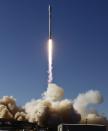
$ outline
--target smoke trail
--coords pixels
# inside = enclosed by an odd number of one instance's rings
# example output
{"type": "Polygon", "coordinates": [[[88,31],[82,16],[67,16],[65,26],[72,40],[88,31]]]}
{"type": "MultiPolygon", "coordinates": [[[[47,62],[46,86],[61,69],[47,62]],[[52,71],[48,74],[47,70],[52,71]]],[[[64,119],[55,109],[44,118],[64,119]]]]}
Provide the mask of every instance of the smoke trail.
{"type": "Polygon", "coordinates": [[[49,39],[48,42],[48,83],[51,83],[53,79],[52,68],[53,70],[52,62],[53,48],[53,43],[52,39],[49,39]]]}

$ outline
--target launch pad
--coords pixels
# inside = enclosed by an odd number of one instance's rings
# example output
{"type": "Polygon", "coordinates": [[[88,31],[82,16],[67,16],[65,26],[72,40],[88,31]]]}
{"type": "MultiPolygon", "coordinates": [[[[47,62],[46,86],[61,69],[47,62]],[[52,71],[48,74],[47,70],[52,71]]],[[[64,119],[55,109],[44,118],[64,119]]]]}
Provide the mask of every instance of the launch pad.
{"type": "Polygon", "coordinates": [[[95,131],[106,131],[106,127],[104,125],[94,124],[63,124],[63,123],[57,126],[53,127],[39,127],[36,123],[32,123],[25,121],[17,121],[12,119],[8,119],[0,118],[0,131],[92,131],[90,130],[95,131]]]}
{"type": "Polygon", "coordinates": [[[0,118],[0,131],[37,131],[36,128],[36,124],[24,121],[19,121],[11,119],[8,119],[0,118]]]}

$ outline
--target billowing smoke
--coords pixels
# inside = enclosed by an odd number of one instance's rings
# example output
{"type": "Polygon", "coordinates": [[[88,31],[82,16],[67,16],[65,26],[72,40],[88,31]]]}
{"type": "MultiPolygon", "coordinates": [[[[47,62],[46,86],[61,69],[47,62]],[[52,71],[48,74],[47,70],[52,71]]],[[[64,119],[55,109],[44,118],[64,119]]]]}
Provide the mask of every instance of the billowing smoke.
{"type": "Polygon", "coordinates": [[[78,123],[80,121],[81,117],[79,113],[73,108],[73,106],[72,102],[67,99],[63,99],[64,95],[64,90],[60,87],[55,84],[50,83],[48,86],[47,91],[42,94],[42,98],[37,100],[33,100],[25,105],[25,111],[27,112],[29,120],[32,122],[36,122],[41,126],[47,126],[56,125],[63,122],[70,123],[78,123]]]}
{"type": "Polygon", "coordinates": [[[80,123],[86,124],[84,123],[93,124],[99,124],[108,125],[108,120],[104,115],[97,113],[99,112],[94,109],[91,110],[87,107],[91,105],[101,104],[103,102],[103,98],[100,92],[96,90],[91,90],[89,91],[88,92],[79,94],[75,100],[74,98],[74,105],[73,105],[76,110],[81,114],[81,119],[80,123]]]}
{"type": "Polygon", "coordinates": [[[60,87],[53,83],[52,84],[48,84],[48,86],[47,91],[42,94],[44,95],[42,95],[44,99],[46,99],[50,101],[57,101],[62,100],[64,96],[64,92],[63,88],[60,87]]]}
{"type": "Polygon", "coordinates": [[[10,97],[8,96],[4,96],[4,97],[0,99],[0,118],[10,119],[23,120],[27,120],[26,115],[23,109],[22,108],[17,106],[16,104],[16,100],[11,96],[10,97]]]}
{"type": "Polygon", "coordinates": [[[37,122],[39,126],[46,126],[55,125],[61,123],[61,122],[66,123],[88,123],[95,124],[93,123],[101,124],[105,124],[105,126],[108,122],[107,118],[101,115],[94,109],[91,110],[88,108],[90,105],[99,104],[103,102],[103,98],[100,92],[96,90],[91,90],[87,92],[79,94],[72,102],[72,100],[64,99],[64,90],[60,87],[57,85],[53,83],[50,83],[48,86],[47,90],[42,94],[42,98],[37,100],[33,100],[29,102],[25,105],[25,110],[28,115],[29,121],[33,122],[37,122]]]}
{"type": "Polygon", "coordinates": [[[41,98],[36,100],[37,99],[34,99],[29,102],[27,102],[23,108],[16,105],[16,99],[11,96],[4,96],[4,97],[0,99],[0,118],[13,119],[20,121],[20,120],[32,122],[36,123],[40,126],[54,126],[60,123],[80,123],[101,124],[108,125],[108,121],[106,117],[101,114],[100,114],[94,109],[90,110],[90,105],[99,104],[103,102],[103,98],[100,92],[95,90],[91,90],[87,92],[79,94],[73,101],[68,99],[65,99],[64,96],[64,90],[60,87],[57,85],[53,83],[49,83],[47,90],[43,93],[41,98]]]}
{"type": "Polygon", "coordinates": [[[95,104],[99,104],[103,102],[103,98],[100,92],[96,90],[92,90],[88,91],[89,92],[79,94],[78,96],[74,101],[74,107],[80,114],[84,116],[88,114],[89,112],[90,114],[90,110],[86,107],[88,107],[88,105],[95,104]]]}
{"type": "Polygon", "coordinates": [[[108,121],[106,117],[97,113],[96,114],[94,113],[89,113],[86,117],[82,117],[81,123],[95,124],[99,124],[108,125],[108,121]]]}

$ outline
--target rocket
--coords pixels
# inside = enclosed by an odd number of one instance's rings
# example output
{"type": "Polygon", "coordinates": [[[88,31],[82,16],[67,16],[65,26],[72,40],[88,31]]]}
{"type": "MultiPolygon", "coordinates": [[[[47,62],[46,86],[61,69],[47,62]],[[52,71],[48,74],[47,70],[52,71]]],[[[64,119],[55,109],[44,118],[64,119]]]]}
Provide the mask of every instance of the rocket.
{"type": "Polygon", "coordinates": [[[49,39],[52,39],[52,27],[51,29],[52,23],[51,24],[52,21],[52,9],[50,4],[48,9],[49,13],[49,39]]]}

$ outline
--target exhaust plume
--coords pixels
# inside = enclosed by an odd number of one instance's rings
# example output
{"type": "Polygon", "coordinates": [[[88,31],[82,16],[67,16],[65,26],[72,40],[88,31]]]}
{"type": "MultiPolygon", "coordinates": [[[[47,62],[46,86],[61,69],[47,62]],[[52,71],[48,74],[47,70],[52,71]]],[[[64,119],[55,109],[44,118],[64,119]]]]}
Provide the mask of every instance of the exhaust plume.
{"type": "Polygon", "coordinates": [[[53,55],[52,57],[53,53],[53,43],[52,39],[49,39],[48,42],[48,83],[51,83],[53,79],[53,75],[52,70],[53,68],[52,63],[53,65],[52,60],[53,55]]]}

